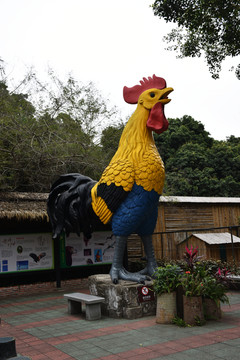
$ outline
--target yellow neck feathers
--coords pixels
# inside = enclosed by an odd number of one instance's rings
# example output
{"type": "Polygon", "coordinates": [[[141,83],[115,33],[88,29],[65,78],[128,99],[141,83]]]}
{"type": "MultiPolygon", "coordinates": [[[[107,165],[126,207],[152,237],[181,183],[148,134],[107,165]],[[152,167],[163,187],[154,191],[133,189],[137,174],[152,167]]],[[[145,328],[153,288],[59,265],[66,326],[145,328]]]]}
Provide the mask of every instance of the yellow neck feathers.
{"type": "Polygon", "coordinates": [[[152,134],[152,131],[147,128],[146,125],[149,114],[149,110],[145,109],[141,104],[138,104],[137,108],[129,120],[124,129],[120,140],[118,149],[113,158],[111,162],[126,158],[132,157],[132,161],[139,161],[141,157],[148,147],[155,147],[155,145],[152,134]]]}

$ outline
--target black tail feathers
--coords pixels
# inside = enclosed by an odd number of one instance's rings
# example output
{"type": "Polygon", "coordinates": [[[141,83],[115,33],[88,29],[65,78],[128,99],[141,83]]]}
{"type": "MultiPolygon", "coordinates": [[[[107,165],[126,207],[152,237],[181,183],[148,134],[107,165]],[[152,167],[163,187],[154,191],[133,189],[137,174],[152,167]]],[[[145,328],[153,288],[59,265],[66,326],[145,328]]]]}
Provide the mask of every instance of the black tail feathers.
{"type": "Polygon", "coordinates": [[[79,236],[82,231],[84,236],[89,239],[93,230],[92,227],[96,216],[92,209],[91,202],[91,189],[97,182],[88,177],[77,173],[62,175],[52,186],[47,203],[47,209],[53,232],[53,238],[58,238],[64,229],[67,235],[71,232],[76,232],[79,236]]]}

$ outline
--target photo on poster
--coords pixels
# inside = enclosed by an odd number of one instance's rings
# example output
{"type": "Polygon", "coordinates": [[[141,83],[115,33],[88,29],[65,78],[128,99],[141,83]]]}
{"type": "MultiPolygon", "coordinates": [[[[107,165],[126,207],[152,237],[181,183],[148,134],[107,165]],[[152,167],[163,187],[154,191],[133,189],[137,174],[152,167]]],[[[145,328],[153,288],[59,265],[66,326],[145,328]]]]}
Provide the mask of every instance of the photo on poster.
{"type": "Polygon", "coordinates": [[[3,260],[2,263],[2,272],[8,272],[8,260],[3,260]]]}
{"type": "Polygon", "coordinates": [[[84,249],[84,256],[88,256],[88,257],[92,255],[92,250],[90,249],[84,249]]]}
{"type": "Polygon", "coordinates": [[[24,261],[17,261],[17,270],[19,271],[24,270],[28,270],[29,268],[29,262],[26,260],[22,260],[24,261]]]}
{"type": "Polygon", "coordinates": [[[73,266],[90,265],[100,263],[111,263],[113,259],[115,240],[111,232],[107,232],[93,232],[91,239],[86,239],[82,234],[79,238],[76,234],[71,234],[67,237],[65,237],[64,250],[65,248],[65,266],[73,266]]]}
{"type": "Polygon", "coordinates": [[[102,262],[102,249],[95,249],[94,252],[94,261],[95,263],[99,263],[102,262]]]}

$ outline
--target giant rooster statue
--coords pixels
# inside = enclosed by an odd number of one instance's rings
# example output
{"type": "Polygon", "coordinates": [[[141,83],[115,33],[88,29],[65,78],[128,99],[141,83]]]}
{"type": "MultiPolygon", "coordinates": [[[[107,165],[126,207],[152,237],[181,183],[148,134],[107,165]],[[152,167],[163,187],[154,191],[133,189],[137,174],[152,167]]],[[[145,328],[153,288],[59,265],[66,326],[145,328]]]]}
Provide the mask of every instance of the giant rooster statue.
{"type": "Polygon", "coordinates": [[[165,79],[153,75],[152,77],[145,78],[137,85],[130,88],[124,87],[123,92],[124,100],[128,103],[137,105],[136,109],[123,130],[118,149],[98,182],[80,174],[67,174],[62,176],[53,184],[48,200],[48,213],[53,229],[53,237],[57,238],[64,229],[66,233],[75,232],[79,235],[82,231],[85,238],[89,238],[99,222],[106,224],[111,223],[112,231],[116,238],[113,263],[110,272],[111,280],[116,284],[119,279],[142,283],[154,274],[157,266],[152,243],[152,236],[157,220],[159,196],[162,192],[165,177],[164,166],[153,139],[152,130],[159,134],[168,129],[168,123],[164,114],[164,105],[171,101],[167,95],[174,90],[166,85],[165,79]],[[139,273],[130,273],[123,266],[123,258],[128,236],[133,233],[137,233],[142,239],[147,260],[147,267],[139,273]]]}

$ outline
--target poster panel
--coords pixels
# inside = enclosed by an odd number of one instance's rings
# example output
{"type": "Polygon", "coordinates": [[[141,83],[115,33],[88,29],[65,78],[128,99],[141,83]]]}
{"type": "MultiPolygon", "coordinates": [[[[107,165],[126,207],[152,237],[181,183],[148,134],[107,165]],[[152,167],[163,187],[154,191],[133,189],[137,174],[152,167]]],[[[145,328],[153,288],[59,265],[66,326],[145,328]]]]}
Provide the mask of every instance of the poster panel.
{"type": "Polygon", "coordinates": [[[67,238],[66,236],[62,238],[61,251],[61,266],[66,267],[87,265],[98,264],[103,264],[112,263],[114,253],[115,239],[111,232],[94,232],[91,239],[87,239],[82,236],[80,237],[74,234],[70,234],[67,238]]]}
{"type": "Polygon", "coordinates": [[[37,233],[39,234],[3,235],[0,236],[0,273],[4,273],[20,271],[26,271],[39,270],[52,269],[54,265],[53,256],[53,243],[51,234],[45,233],[37,233]]]}

